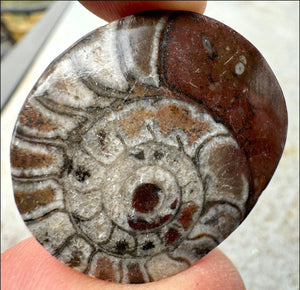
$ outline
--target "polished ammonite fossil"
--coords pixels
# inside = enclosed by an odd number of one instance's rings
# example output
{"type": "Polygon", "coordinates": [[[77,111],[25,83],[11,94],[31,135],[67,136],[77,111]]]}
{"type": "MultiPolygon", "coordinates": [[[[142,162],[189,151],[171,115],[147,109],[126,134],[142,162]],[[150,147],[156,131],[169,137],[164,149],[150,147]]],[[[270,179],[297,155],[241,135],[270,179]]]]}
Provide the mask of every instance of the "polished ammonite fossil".
{"type": "Polygon", "coordinates": [[[16,203],[25,222],[38,241],[52,254],[66,265],[92,276],[107,280],[125,283],[140,283],[158,280],[182,271],[197,261],[227,237],[245,218],[270,180],[282,153],[286,137],[287,117],[284,99],[279,85],[268,65],[257,49],[239,34],[223,24],[202,15],[186,12],[171,12],[155,11],[127,17],[91,32],[56,59],[48,68],[31,91],[18,117],[11,145],[12,178],[16,203]]]}

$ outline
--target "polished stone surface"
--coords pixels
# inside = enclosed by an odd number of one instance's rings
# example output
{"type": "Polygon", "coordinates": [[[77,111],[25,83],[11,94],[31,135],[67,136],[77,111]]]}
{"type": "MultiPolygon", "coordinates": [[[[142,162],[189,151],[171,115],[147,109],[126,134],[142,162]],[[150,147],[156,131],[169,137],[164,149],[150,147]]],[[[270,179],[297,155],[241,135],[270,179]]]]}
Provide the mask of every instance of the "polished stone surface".
{"type": "Polygon", "coordinates": [[[287,116],[284,99],[276,78],[259,52],[242,36],[221,23],[202,15],[185,12],[163,12],[155,11],[127,17],[96,30],[74,45],[50,65],[32,90],[19,115],[11,145],[11,159],[13,186],[17,206],[27,226],[40,243],[53,255],[72,268],[101,279],[124,283],[142,283],[159,280],[175,274],[193,264],[224,240],[244,219],[271,178],[283,151],[286,136],[287,116]],[[163,263],[169,271],[158,271],[163,263]]]}
{"type": "MultiPolygon", "coordinates": [[[[266,204],[267,199],[268,201],[268,196],[276,194],[277,188],[273,186],[273,194],[272,192],[267,196],[262,195],[264,196],[259,200],[262,201],[263,199],[265,205],[264,207],[260,207],[260,212],[257,212],[256,207],[255,211],[256,213],[254,217],[254,215],[250,215],[249,219],[242,225],[242,229],[237,232],[233,235],[224,243],[223,242],[222,246],[224,250],[224,246],[228,255],[229,252],[229,256],[233,259],[235,263],[241,271],[242,273],[243,278],[249,282],[245,284],[252,285],[258,281],[260,280],[255,278],[255,282],[253,279],[249,280],[247,280],[247,278],[248,268],[250,271],[251,267],[251,262],[250,260],[248,264],[247,261],[248,251],[246,251],[243,255],[244,259],[234,259],[234,253],[239,252],[239,248],[235,246],[234,250],[233,251],[229,250],[232,248],[233,244],[239,245],[241,243],[245,240],[246,244],[243,247],[243,249],[248,249],[250,250],[249,254],[253,256],[252,261],[258,261],[258,264],[257,264],[255,268],[256,270],[260,268],[260,263],[259,261],[261,261],[260,256],[262,255],[258,255],[258,250],[253,251],[253,240],[257,240],[257,246],[255,247],[257,250],[259,243],[260,245],[259,240],[256,239],[256,233],[252,234],[252,238],[251,239],[237,239],[240,241],[235,243],[235,238],[233,237],[237,236],[239,231],[243,231],[243,233],[243,237],[247,236],[249,232],[250,233],[254,231],[251,231],[251,224],[249,229],[249,225],[248,220],[256,220],[255,216],[260,216],[262,220],[264,220],[264,216],[266,216],[264,213],[266,208],[268,208],[268,204],[266,204]],[[246,227],[244,227],[248,222],[248,228],[247,232],[242,230],[246,227]],[[228,245],[228,240],[232,244],[228,245]],[[227,247],[226,249],[226,244],[227,242],[227,247]],[[243,267],[243,262],[245,263],[243,267]]],[[[290,198],[290,196],[286,195],[284,199],[280,202],[282,205],[282,201],[291,209],[294,207],[288,206],[290,198]]],[[[276,214],[276,216],[273,216],[274,223],[279,217],[284,217],[284,212],[281,213],[283,214],[276,214]]],[[[273,234],[269,234],[263,239],[270,239],[273,235],[277,236],[277,232],[276,230],[273,234]]],[[[289,223],[287,223],[285,227],[286,237],[290,236],[289,232],[287,231],[289,227],[289,223]]],[[[268,261],[272,261],[272,257],[269,256],[268,259],[264,258],[264,265],[267,265],[268,261]]],[[[280,273],[284,275],[285,271],[286,271],[290,268],[288,267],[284,267],[280,273]]],[[[277,203],[276,198],[273,203],[273,210],[277,207],[277,203]]],[[[256,227],[261,225],[262,228],[263,226],[263,222],[261,223],[255,223],[256,227]]],[[[297,122],[291,123],[292,129],[296,123],[297,125],[297,122]]],[[[264,283],[268,281],[263,282],[263,280],[261,280],[260,285],[264,285],[264,283]]],[[[289,155],[286,155],[286,158],[294,151],[289,151],[289,155]]],[[[270,282],[275,280],[273,279],[268,279],[270,285],[270,282]]],[[[284,257],[288,259],[289,255],[286,254],[284,257]]],[[[255,276],[255,272],[252,272],[251,276],[248,277],[253,277],[253,273],[255,276]]],[[[269,222],[265,221],[265,224],[271,223],[269,218],[269,222]]],[[[274,271],[273,270],[272,275],[276,278],[274,271]]],[[[275,246],[274,250],[276,247],[276,243],[271,243],[275,246]]],[[[280,252],[277,252],[277,254],[280,258],[280,252]]],[[[281,262],[281,259],[277,259],[276,261],[281,262]]],[[[293,172],[288,170],[284,172],[293,172]]],[[[290,182],[291,186],[294,182],[290,182]]],[[[292,280],[288,282],[292,284],[292,280]]],[[[279,244],[281,243],[279,238],[279,244]]],[[[283,259],[282,259],[283,262],[285,260],[283,259]]],[[[274,69],[274,65],[273,63],[273,67],[274,69]]],[[[277,180],[275,177],[275,181],[277,180]]],[[[254,289],[258,289],[257,287],[254,289]]],[[[290,66],[289,69],[291,68],[290,66]]]]}

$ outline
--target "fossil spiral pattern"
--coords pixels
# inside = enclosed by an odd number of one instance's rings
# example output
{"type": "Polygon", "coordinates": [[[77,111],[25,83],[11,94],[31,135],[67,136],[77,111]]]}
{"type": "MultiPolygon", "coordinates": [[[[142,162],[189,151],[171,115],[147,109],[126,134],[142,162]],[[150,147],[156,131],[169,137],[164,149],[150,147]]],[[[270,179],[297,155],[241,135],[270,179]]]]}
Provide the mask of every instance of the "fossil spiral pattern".
{"type": "Polygon", "coordinates": [[[219,22],[201,15],[185,12],[149,12],[124,18],[92,32],[76,43],[53,62],[38,81],[26,101],[19,115],[11,145],[12,178],[16,203],[25,222],[38,241],[53,255],[68,266],[100,279],[124,283],[141,283],[159,280],[186,269],[223,241],[245,218],[270,180],[280,158],[285,143],[287,118],[283,95],[274,75],[261,55],[250,43],[237,33],[219,22]]]}

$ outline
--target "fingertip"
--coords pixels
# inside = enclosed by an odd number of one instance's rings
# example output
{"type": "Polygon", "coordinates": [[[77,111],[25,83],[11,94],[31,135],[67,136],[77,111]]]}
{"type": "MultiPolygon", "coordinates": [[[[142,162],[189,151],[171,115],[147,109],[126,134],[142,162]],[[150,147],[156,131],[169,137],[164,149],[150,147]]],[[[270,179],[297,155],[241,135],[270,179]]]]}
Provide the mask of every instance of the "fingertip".
{"type": "Polygon", "coordinates": [[[208,289],[237,290],[244,290],[245,286],[240,274],[234,265],[224,253],[217,248],[216,248],[195,264],[191,268],[192,272],[192,277],[197,280],[193,289],[208,289]],[[205,281],[205,284],[202,282],[205,281]]]}
{"type": "Polygon", "coordinates": [[[16,289],[29,290],[38,289],[54,289],[58,290],[73,289],[94,289],[102,286],[107,284],[107,282],[95,279],[70,268],[60,262],[52,256],[32,237],[24,240],[4,252],[1,256],[1,285],[2,289],[16,289]]]}
{"type": "Polygon", "coordinates": [[[216,290],[220,289],[225,290],[245,290],[245,285],[239,273],[231,261],[217,248],[216,248],[189,268],[182,272],[174,276],[154,283],[158,287],[152,289],[159,289],[188,290],[216,290]]]}
{"type": "Polygon", "coordinates": [[[190,11],[199,13],[203,13],[206,7],[207,1],[79,1],[80,3],[93,13],[103,19],[107,21],[111,21],[130,15],[135,14],[139,12],[153,10],[179,10],[190,11]]]}
{"type": "Polygon", "coordinates": [[[63,264],[53,257],[32,237],[21,242],[4,252],[1,256],[1,285],[2,289],[21,289],[25,290],[30,289],[75,289],[132,289],[137,286],[139,289],[170,289],[174,290],[178,289],[182,290],[186,289],[193,290],[227,289],[244,290],[245,287],[240,275],[232,263],[220,250],[216,249],[212,251],[202,259],[186,270],[171,277],[155,282],[139,285],[118,284],[100,280],[88,276],[70,268],[63,264]]]}

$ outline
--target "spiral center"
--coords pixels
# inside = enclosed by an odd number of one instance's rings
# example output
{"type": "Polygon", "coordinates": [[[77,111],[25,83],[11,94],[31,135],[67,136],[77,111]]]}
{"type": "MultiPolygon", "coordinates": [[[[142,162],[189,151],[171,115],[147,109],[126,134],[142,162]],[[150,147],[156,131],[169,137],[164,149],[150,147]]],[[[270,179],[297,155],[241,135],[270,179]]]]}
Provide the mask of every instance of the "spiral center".
{"type": "Polygon", "coordinates": [[[132,207],[136,209],[136,211],[143,213],[147,213],[152,212],[158,203],[159,201],[159,194],[158,194],[161,190],[156,184],[150,183],[144,183],[140,185],[134,190],[134,193],[132,201],[132,207]]]}

